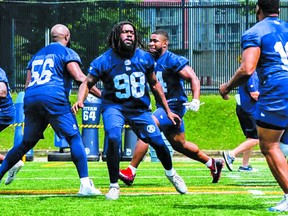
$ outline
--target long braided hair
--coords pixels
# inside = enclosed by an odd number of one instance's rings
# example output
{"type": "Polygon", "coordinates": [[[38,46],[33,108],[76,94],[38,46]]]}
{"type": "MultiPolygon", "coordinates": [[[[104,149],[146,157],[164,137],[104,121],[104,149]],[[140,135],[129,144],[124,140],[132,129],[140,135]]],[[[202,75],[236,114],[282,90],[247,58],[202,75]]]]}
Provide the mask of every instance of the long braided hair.
{"type": "Polygon", "coordinates": [[[135,27],[131,22],[127,21],[121,21],[116,24],[113,27],[107,38],[109,47],[113,49],[117,54],[123,55],[123,53],[121,53],[121,48],[120,33],[121,35],[123,25],[130,25],[133,27],[135,40],[135,46],[132,54],[132,56],[135,51],[137,47],[138,47],[146,51],[148,51],[149,50],[147,45],[142,41],[141,37],[138,33],[135,27]]]}

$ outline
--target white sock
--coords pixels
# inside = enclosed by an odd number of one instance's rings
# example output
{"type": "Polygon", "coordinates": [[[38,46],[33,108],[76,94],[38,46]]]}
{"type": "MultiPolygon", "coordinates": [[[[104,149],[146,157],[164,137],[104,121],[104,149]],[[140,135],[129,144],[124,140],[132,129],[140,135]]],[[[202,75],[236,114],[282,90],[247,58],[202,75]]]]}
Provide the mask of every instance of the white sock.
{"type": "Polygon", "coordinates": [[[208,168],[212,166],[212,158],[209,158],[209,159],[205,164],[208,168]]]}
{"type": "Polygon", "coordinates": [[[131,169],[133,175],[135,175],[137,170],[137,168],[136,168],[131,165],[127,166],[131,169]]]}
{"type": "Polygon", "coordinates": [[[172,176],[176,174],[176,170],[175,172],[174,168],[170,169],[172,170],[165,170],[166,175],[168,176],[172,176]]]}
{"type": "Polygon", "coordinates": [[[110,187],[119,188],[119,184],[117,183],[110,183],[110,187]]]}
{"type": "Polygon", "coordinates": [[[83,177],[85,178],[80,178],[80,181],[82,185],[90,185],[90,181],[89,177],[83,177]]]}

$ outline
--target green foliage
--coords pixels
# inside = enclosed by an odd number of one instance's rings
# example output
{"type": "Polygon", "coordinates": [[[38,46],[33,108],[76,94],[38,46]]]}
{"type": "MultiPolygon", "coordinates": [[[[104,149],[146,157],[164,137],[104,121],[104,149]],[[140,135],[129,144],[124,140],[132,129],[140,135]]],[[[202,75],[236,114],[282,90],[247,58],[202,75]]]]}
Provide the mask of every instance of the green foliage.
{"type": "Polygon", "coordinates": [[[230,100],[225,101],[218,95],[202,95],[200,101],[205,104],[202,104],[198,112],[187,112],[184,117],[186,132],[186,136],[187,140],[191,141],[197,144],[201,149],[206,150],[211,150],[232,149],[245,140],[245,138],[243,134],[239,123],[237,117],[235,109],[235,105],[236,103],[233,95],[232,94],[230,100]]]}
{"type": "MultiPolygon", "coordinates": [[[[235,101],[233,95],[232,95],[230,100],[226,101],[222,99],[219,95],[204,95],[200,97],[203,104],[198,112],[194,112],[190,111],[186,113],[184,119],[186,131],[186,139],[198,145],[203,150],[217,150],[232,149],[245,140],[245,138],[242,133],[235,111],[235,101]]],[[[54,146],[54,130],[49,126],[44,133],[45,139],[39,141],[34,150],[52,150],[59,149],[54,146]]],[[[14,127],[10,127],[1,132],[0,139],[0,149],[6,151],[13,145],[14,135],[14,127]]],[[[104,138],[104,133],[103,128],[99,128],[99,140],[100,152],[103,148],[104,138]]],[[[76,116],[77,118],[78,124],[82,125],[82,114],[80,110],[76,116]]],[[[72,104],[77,100],[77,94],[71,94],[70,99],[72,104]]],[[[14,102],[17,95],[13,94],[14,102]]],[[[154,102],[152,107],[155,108],[154,102]]],[[[102,121],[99,122],[102,126],[102,121]]]]}

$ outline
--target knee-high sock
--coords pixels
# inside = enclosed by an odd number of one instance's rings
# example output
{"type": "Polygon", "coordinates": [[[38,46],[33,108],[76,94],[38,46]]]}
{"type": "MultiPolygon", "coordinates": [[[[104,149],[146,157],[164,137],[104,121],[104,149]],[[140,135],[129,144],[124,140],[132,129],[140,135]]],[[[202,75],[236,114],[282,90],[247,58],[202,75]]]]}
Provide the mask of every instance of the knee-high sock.
{"type": "Polygon", "coordinates": [[[151,137],[149,143],[155,149],[157,156],[161,162],[163,166],[166,170],[171,170],[172,168],[172,160],[170,154],[170,152],[168,148],[162,138],[162,136],[158,136],[154,137],[151,137]]]}
{"type": "Polygon", "coordinates": [[[88,169],[87,158],[83,143],[82,139],[79,133],[78,133],[73,136],[67,139],[68,142],[70,146],[71,156],[71,158],[76,167],[79,177],[79,178],[88,177],[88,169]]]}
{"type": "Polygon", "coordinates": [[[105,137],[106,135],[108,140],[107,159],[107,165],[109,173],[110,181],[110,183],[116,183],[118,182],[119,170],[120,155],[119,148],[121,146],[122,134],[122,128],[113,128],[107,131],[106,130],[105,137]]]}

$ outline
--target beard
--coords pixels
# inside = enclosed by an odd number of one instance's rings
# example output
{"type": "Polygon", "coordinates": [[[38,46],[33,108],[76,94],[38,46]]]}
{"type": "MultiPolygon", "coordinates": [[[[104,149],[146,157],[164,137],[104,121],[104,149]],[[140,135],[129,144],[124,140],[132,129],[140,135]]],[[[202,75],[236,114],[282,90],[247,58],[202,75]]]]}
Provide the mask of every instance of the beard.
{"type": "Polygon", "coordinates": [[[128,58],[132,57],[134,53],[136,48],[136,44],[134,40],[133,43],[129,44],[124,43],[124,41],[120,41],[120,45],[118,49],[118,51],[119,55],[124,57],[128,58]]]}
{"type": "Polygon", "coordinates": [[[150,51],[152,50],[149,51],[153,57],[154,59],[158,59],[161,55],[162,51],[162,48],[155,50],[150,51]]]}

